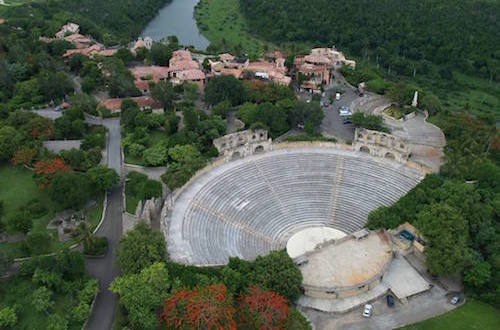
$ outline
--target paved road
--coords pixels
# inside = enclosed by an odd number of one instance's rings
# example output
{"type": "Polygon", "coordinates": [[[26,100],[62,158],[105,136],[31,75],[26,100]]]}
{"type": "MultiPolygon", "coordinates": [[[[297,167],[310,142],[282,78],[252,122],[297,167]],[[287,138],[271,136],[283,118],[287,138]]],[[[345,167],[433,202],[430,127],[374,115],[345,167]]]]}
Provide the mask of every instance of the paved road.
{"type": "Polygon", "coordinates": [[[108,251],[104,258],[96,259],[86,258],[85,263],[88,273],[99,280],[100,284],[100,291],[96,298],[92,313],[88,320],[87,329],[92,330],[100,330],[111,329],[113,323],[117,301],[117,296],[109,291],[108,288],[113,279],[119,275],[119,270],[115,265],[115,251],[118,245],[122,230],[122,186],[111,193],[108,197],[108,205],[106,215],[102,225],[97,232],[97,236],[108,237],[108,251]]]}
{"type": "Polygon", "coordinates": [[[304,311],[313,323],[317,330],[330,330],[334,329],[353,330],[381,330],[394,329],[402,326],[419,322],[439,315],[449,311],[456,307],[450,304],[445,291],[436,286],[429,291],[423,294],[411,297],[406,305],[396,301],[395,307],[389,308],[386,303],[385,296],[376,300],[375,302],[371,302],[374,308],[374,312],[372,317],[368,319],[361,317],[362,306],[348,313],[340,315],[309,310],[304,311]]]}
{"type": "Polygon", "coordinates": [[[323,109],[325,116],[322,123],[320,127],[322,134],[329,136],[333,136],[341,142],[353,141],[355,128],[353,124],[344,124],[343,120],[338,111],[341,106],[345,106],[349,107],[353,100],[358,97],[356,93],[351,88],[346,88],[339,101],[334,100],[333,104],[328,107],[323,109]]]}

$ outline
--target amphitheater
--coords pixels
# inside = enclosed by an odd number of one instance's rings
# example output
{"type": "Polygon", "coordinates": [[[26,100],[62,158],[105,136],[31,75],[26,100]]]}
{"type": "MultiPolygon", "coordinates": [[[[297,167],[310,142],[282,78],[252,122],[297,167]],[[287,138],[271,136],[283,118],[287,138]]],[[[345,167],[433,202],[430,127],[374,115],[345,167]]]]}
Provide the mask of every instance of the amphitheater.
{"type": "Polygon", "coordinates": [[[383,205],[391,205],[410,190],[423,178],[423,174],[405,165],[389,159],[375,157],[365,153],[353,151],[351,146],[294,146],[287,145],[274,145],[272,150],[229,162],[221,162],[206,169],[174,195],[163,226],[167,240],[167,248],[171,259],[179,262],[197,265],[215,265],[227,263],[229,257],[236,256],[244,259],[251,260],[272,250],[284,248],[289,238],[305,228],[326,226],[350,235],[364,227],[369,212],[383,205]]]}

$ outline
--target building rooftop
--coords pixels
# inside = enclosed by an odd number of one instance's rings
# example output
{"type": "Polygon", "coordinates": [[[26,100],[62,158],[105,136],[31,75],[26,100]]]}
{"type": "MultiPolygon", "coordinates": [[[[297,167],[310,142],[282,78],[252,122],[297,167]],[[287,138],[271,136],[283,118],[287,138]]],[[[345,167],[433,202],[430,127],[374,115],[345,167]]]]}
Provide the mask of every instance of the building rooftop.
{"type": "Polygon", "coordinates": [[[360,285],[370,281],[375,277],[382,274],[392,259],[392,249],[385,232],[372,232],[367,236],[359,240],[352,236],[348,236],[333,243],[328,243],[310,253],[306,254],[308,261],[300,266],[303,277],[303,285],[308,286],[330,288],[343,288],[360,285]]]}

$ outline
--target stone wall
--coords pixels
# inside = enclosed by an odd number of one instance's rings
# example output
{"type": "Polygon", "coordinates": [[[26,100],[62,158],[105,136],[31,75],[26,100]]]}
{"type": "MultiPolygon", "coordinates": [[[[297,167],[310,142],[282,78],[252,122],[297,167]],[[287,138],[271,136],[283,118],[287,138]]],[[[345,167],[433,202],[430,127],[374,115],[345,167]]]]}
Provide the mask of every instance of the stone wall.
{"type": "Polygon", "coordinates": [[[216,139],[213,142],[219,153],[227,161],[243,158],[247,156],[262,152],[267,151],[272,149],[272,141],[268,137],[268,130],[258,129],[256,130],[247,130],[226,135],[216,139]]]}
{"type": "Polygon", "coordinates": [[[403,139],[387,133],[376,131],[361,128],[357,128],[355,134],[355,139],[353,145],[353,150],[355,151],[368,153],[373,156],[390,159],[400,163],[407,163],[409,157],[411,152],[408,142],[403,139]]]}

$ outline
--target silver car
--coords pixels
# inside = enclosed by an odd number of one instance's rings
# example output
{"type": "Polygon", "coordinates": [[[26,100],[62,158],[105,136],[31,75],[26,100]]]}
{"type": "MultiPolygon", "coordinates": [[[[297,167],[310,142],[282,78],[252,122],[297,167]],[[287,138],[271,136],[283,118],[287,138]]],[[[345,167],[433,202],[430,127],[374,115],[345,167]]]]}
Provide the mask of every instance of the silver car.
{"type": "Polygon", "coordinates": [[[363,311],[362,316],[367,318],[371,317],[373,310],[373,306],[370,304],[366,304],[364,307],[363,311]]]}

